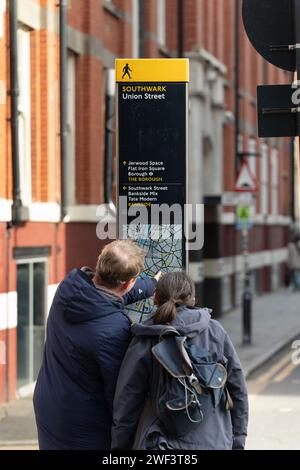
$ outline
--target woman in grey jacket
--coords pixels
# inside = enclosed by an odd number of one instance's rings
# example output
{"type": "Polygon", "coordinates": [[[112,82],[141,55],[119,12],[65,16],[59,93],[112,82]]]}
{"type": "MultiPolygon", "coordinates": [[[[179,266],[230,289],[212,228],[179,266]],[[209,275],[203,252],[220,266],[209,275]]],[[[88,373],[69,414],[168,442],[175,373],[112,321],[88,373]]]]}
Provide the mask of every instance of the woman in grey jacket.
{"type": "Polygon", "coordinates": [[[195,298],[194,282],[183,272],[165,274],[158,283],[154,299],[158,308],[153,318],[142,324],[135,324],[132,329],[134,337],[127,351],[120,370],[114,402],[114,410],[112,436],[112,449],[159,449],[182,450],[219,450],[244,449],[247,432],[248,418],[248,400],[246,384],[238,356],[227,334],[221,325],[210,317],[210,310],[194,308],[195,298]],[[174,439],[168,435],[168,430],[161,424],[155,408],[155,404],[151,397],[159,377],[156,361],[151,350],[158,340],[160,334],[166,325],[171,325],[190,338],[192,343],[210,352],[216,361],[226,366],[228,377],[226,384],[234,406],[229,412],[224,406],[218,406],[213,414],[209,415],[204,422],[182,437],[174,439]]]}

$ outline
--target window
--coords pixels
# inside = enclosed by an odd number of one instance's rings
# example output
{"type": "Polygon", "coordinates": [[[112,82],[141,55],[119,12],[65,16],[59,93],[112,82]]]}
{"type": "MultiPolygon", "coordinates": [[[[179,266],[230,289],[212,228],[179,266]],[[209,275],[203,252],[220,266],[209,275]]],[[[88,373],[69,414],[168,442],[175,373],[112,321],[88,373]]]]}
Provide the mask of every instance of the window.
{"type": "Polygon", "coordinates": [[[166,0],[157,0],[157,35],[159,44],[164,46],[166,43],[166,0]]]}
{"type": "Polygon", "coordinates": [[[261,149],[261,204],[261,214],[263,215],[267,215],[268,213],[268,175],[269,171],[268,170],[268,147],[266,144],[262,144],[261,149]]]}
{"type": "MultiPolygon", "coordinates": [[[[253,177],[257,178],[257,158],[255,154],[257,153],[257,143],[255,138],[250,138],[248,142],[248,150],[249,154],[251,154],[248,159],[248,162],[249,168],[253,177]]],[[[255,214],[256,210],[256,204],[254,201],[252,208],[253,211],[252,214],[255,214]]]]}
{"type": "Polygon", "coordinates": [[[139,0],[132,0],[132,57],[134,58],[139,57],[139,45],[140,25],[139,16],[140,12],[139,5],[139,0]]]}
{"type": "Polygon", "coordinates": [[[36,380],[42,361],[45,337],[46,294],[46,262],[41,259],[33,259],[31,260],[19,260],[17,266],[17,301],[18,315],[17,338],[17,378],[18,388],[31,384],[36,380]]]}
{"type": "Polygon", "coordinates": [[[244,285],[243,275],[241,272],[237,272],[235,275],[235,304],[236,306],[240,306],[242,302],[242,298],[244,285]]]}
{"type": "Polygon", "coordinates": [[[273,149],[271,155],[271,200],[272,206],[271,210],[273,215],[278,215],[278,205],[279,187],[278,189],[279,184],[278,159],[278,151],[277,149],[273,149]]]}
{"type": "Polygon", "coordinates": [[[250,288],[253,295],[254,296],[256,296],[260,294],[260,286],[261,284],[260,271],[259,269],[255,269],[250,272],[250,288]]]}
{"type": "Polygon", "coordinates": [[[279,289],[280,287],[280,267],[278,264],[274,264],[271,268],[271,276],[272,290],[275,291],[279,289]]]}
{"type": "Polygon", "coordinates": [[[67,172],[68,176],[67,195],[67,206],[75,205],[76,201],[76,164],[75,166],[76,159],[75,155],[76,147],[76,75],[76,54],[68,50],[67,67],[67,81],[68,85],[67,94],[67,172]]]}
{"type": "Polygon", "coordinates": [[[0,37],[1,39],[4,35],[4,23],[5,19],[4,14],[6,8],[6,4],[5,0],[0,0],[0,37]]]}
{"type": "Polygon", "coordinates": [[[232,307],[232,295],[231,288],[232,286],[231,281],[231,277],[230,275],[226,275],[222,277],[222,297],[223,311],[225,312],[231,309],[232,307]]]}
{"type": "Polygon", "coordinates": [[[257,175],[257,165],[256,158],[257,146],[256,139],[254,138],[250,138],[248,144],[248,151],[250,155],[248,161],[249,167],[252,174],[255,178],[257,175]]]}
{"type": "Polygon", "coordinates": [[[18,33],[18,71],[19,93],[18,105],[19,117],[19,146],[20,168],[20,178],[21,198],[24,205],[27,206],[31,204],[31,127],[30,123],[31,105],[31,91],[30,68],[30,31],[19,28],[18,33]]]}
{"type": "Polygon", "coordinates": [[[238,147],[238,151],[239,153],[243,153],[244,149],[243,150],[243,145],[244,141],[243,136],[244,135],[240,134],[238,136],[238,143],[237,141],[238,147]]]}

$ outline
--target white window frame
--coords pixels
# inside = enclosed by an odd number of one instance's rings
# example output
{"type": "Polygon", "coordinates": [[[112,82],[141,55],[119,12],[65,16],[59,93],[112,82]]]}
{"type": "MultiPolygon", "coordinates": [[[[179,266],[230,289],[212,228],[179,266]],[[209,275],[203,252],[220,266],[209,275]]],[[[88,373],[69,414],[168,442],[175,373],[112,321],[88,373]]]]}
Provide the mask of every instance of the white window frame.
{"type": "Polygon", "coordinates": [[[256,179],[257,176],[257,163],[256,156],[254,155],[252,157],[252,154],[255,154],[257,153],[257,142],[255,138],[251,137],[248,142],[248,150],[249,154],[251,154],[248,159],[248,162],[250,170],[252,174],[256,179]]]}
{"type": "Polygon", "coordinates": [[[279,211],[279,166],[278,168],[279,160],[279,154],[278,149],[274,148],[273,148],[271,152],[271,201],[272,207],[271,209],[272,215],[278,215],[279,211]]]}
{"type": "Polygon", "coordinates": [[[262,215],[267,215],[269,212],[269,186],[268,182],[269,178],[269,148],[267,144],[263,143],[261,146],[261,165],[260,186],[261,204],[260,211],[262,215]]]}
{"type": "Polygon", "coordinates": [[[158,43],[163,46],[167,45],[166,44],[166,0],[157,0],[157,35],[158,43]]]}
{"type": "Polygon", "coordinates": [[[76,204],[76,62],[77,58],[76,54],[69,50],[67,58],[67,139],[68,143],[67,148],[67,169],[68,181],[66,198],[67,206],[72,206],[76,204]]]}
{"type": "Polygon", "coordinates": [[[18,30],[18,75],[19,89],[18,106],[19,118],[18,122],[19,126],[19,154],[20,186],[21,197],[23,205],[30,206],[32,199],[32,188],[31,165],[31,84],[30,61],[30,30],[20,27],[18,30]]]}

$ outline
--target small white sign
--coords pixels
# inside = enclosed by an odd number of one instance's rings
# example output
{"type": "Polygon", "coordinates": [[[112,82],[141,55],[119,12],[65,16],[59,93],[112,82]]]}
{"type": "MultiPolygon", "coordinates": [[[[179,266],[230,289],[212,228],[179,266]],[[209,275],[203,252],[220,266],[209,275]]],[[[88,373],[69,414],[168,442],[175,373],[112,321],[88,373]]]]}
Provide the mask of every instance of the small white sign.
{"type": "Polygon", "coordinates": [[[236,192],[224,192],[222,195],[222,205],[225,206],[229,206],[248,205],[252,205],[254,201],[253,196],[254,198],[253,193],[249,192],[240,192],[242,193],[236,192]]]}

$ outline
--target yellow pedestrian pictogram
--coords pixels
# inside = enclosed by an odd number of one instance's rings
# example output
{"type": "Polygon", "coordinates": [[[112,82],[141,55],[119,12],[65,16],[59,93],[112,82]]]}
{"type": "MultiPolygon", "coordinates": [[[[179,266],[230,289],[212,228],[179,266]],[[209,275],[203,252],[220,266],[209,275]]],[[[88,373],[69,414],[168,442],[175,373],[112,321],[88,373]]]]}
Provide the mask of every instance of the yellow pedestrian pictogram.
{"type": "Polygon", "coordinates": [[[189,63],[188,59],[116,59],[115,66],[116,64],[116,82],[133,82],[137,83],[144,82],[154,82],[158,83],[171,82],[189,82],[189,63]]]}

